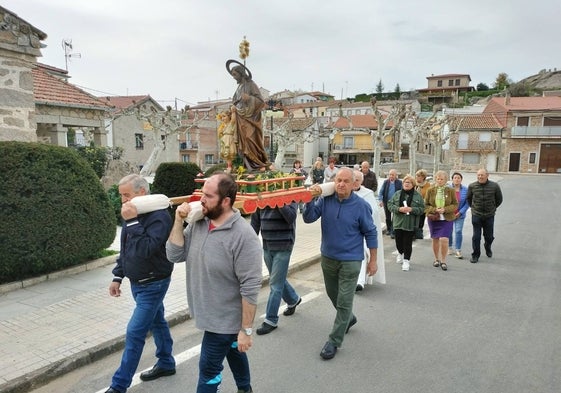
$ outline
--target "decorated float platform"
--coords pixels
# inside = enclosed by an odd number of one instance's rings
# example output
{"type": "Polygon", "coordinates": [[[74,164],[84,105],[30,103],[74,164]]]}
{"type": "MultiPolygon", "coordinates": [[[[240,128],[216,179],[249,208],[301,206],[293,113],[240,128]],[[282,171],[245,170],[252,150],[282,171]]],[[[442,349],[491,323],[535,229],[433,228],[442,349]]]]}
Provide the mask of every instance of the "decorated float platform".
{"type": "MultiPolygon", "coordinates": [[[[245,175],[236,180],[238,187],[238,192],[233,206],[245,214],[252,214],[258,209],[262,209],[266,207],[274,208],[283,206],[295,202],[307,202],[311,201],[314,195],[304,185],[306,176],[298,176],[279,173],[253,174],[245,175]]],[[[201,189],[194,191],[192,195],[169,198],[171,205],[178,205],[184,202],[192,202],[200,200],[202,196],[201,189]]],[[[197,183],[203,183],[207,180],[199,178],[194,180],[197,183]]]]}

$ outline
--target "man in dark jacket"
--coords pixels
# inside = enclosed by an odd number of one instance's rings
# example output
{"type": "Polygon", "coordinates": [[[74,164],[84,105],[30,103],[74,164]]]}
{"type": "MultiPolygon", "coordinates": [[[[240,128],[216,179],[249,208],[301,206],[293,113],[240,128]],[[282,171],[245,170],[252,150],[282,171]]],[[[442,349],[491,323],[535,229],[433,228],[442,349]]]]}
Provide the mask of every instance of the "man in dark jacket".
{"type": "Polygon", "coordinates": [[[493,254],[491,247],[494,237],[494,219],[496,210],[503,201],[502,193],[499,185],[495,182],[488,180],[489,174],[486,169],[480,169],[477,173],[477,181],[469,185],[466,198],[471,208],[473,232],[472,241],[472,248],[473,250],[470,261],[472,263],[477,263],[481,252],[480,247],[481,235],[483,230],[484,242],[487,257],[491,258],[493,254]]]}
{"type": "Polygon", "coordinates": [[[378,186],[376,174],[370,170],[369,161],[365,161],[361,163],[360,170],[362,172],[363,176],[363,180],[362,185],[367,188],[375,192],[377,191],[377,186],[378,186]]]}
{"type": "Polygon", "coordinates": [[[398,178],[396,169],[390,169],[388,173],[388,177],[383,183],[378,195],[380,206],[384,208],[385,217],[387,234],[389,234],[393,240],[394,236],[395,237],[393,229],[392,218],[391,213],[387,207],[388,202],[393,196],[395,192],[402,189],[402,181],[398,178]]]}
{"type": "Polygon", "coordinates": [[[129,279],[132,293],[136,306],[127,327],[124,349],[120,366],[113,376],[111,386],[105,393],[125,393],[130,384],[138,366],[147,334],[151,330],[157,347],[156,352],[158,360],[152,369],[141,374],[140,380],[147,381],[175,374],[175,361],[172,355],[172,347],[173,343],[168,324],[165,318],[163,300],[170,284],[173,265],[166,257],[165,245],[171,231],[172,221],[169,213],[165,209],[139,215],[136,206],[130,201],[135,197],[149,194],[149,184],[143,177],[133,174],[125,177],[118,183],[122,202],[121,215],[124,221],[122,226],[120,255],[117,259],[117,266],[112,270],[114,277],[109,288],[109,294],[115,298],[121,295],[120,285],[124,276],[129,279]]]}
{"type": "Polygon", "coordinates": [[[287,280],[288,269],[291,255],[295,241],[295,234],[297,210],[297,203],[292,203],[281,207],[259,209],[251,215],[251,225],[257,234],[261,233],[263,244],[263,252],[264,260],[270,275],[269,283],[270,293],[267,302],[265,320],[255,332],[259,335],[268,334],[277,328],[279,318],[278,311],[282,299],[288,304],[283,314],[287,316],[293,315],[297,307],[301,302],[301,298],[287,280]]]}

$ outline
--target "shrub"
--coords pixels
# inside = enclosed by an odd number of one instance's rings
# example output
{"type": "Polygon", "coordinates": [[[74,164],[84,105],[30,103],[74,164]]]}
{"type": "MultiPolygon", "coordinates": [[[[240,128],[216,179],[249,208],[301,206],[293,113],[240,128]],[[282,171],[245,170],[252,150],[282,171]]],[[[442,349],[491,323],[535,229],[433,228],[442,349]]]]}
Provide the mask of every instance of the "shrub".
{"type": "Polygon", "coordinates": [[[105,174],[105,172],[110,153],[110,151],[108,148],[93,145],[89,146],[80,146],[76,148],[78,154],[84,158],[88,162],[95,172],[98,178],[102,178],[105,174]]]}
{"type": "MultiPolygon", "coordinates": [[[[222,172],[226,169],[227,165],[226,163],[221,163],[212,166],[205,171],[204,175],[205,177],[209,177],[216,172],[222,172]]],[[[237,166],[233,165],[234,168],[237,168],[235,167],[237,166]]]]}
{"type": "Polygon", "coordinates": [[[198,174],[202,172],[200,168],[194,163],[182,163],[171,162],[167,163],[163,163],[158,166],[151,189],[151,193],[155,193],[164,194],[169,197],[183,196],[192,194],[196,188],[196,184],[194,180],[198,174]]]}
{"type": "Polygon", "coordinates": [[[72,149],[43,144],[14,142],[0,142],[0,209],[2,216],[0,223],[0,283],[23,279],[57,270],[82,263],[111,244],[115,236],[116,223],[111,205],[95,173],[89,164],[72,149]]]}
{"type": "Polygon", "coordinates": [[[115,185],[111,186],[107,193],[108,198],[111,205],[115,214],[116,222],[120,224],[122,220],[121,213],[121,208],[122,204],[121,201],[121,197],[119,193],[118,186],[116,183],[115,185]]]}

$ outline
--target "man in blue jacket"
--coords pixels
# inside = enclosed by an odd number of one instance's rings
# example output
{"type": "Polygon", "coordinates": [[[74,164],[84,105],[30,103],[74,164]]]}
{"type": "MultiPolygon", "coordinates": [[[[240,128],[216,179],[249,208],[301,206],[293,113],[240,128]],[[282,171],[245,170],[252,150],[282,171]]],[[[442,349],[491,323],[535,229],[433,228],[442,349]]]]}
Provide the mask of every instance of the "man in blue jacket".
{"type": "Polygon", "coordinates": [[[138,215],[135,205],[130,202],[135,196],[148,195],[150,191],[148,182],[139,175],[133,174],[125,177],[118,183],[122,202],[121,215],[124,221],[122,226],[120,255],[117,259],[117,264],[113,271],[114,277],[109,288],[109,294],[115,298],[121,295],[121,283],[124,276],[129,279],[132,293],[136,306],[127,326],[124,349],[120,366],[113,376],[111,386],[105,393],[125,393],[128,388],[137,369],[148,332],[152,331],[156,347],[157,362],[152,369],[141,374],[140,380],[147,381],[175,374],[175,361],[172,355],[173,342],[165,316],[163,300],[170,284],[173,265],[166,257],[165,245],[172,227],[171,217],[167,210],[157,210],[149,213],[138,215]]]}
{"type": "MultiPolygon", "coordinates": [[[[337,172],[335,179],[335,194],[319,198],[307,203],[303,215],[304,222],[310,223],[315,221],[321,217],[321,229],[322,233],[321,248],[321,265],[327,294],[336,310],[336,317],[328,340],[319,354],[325,360],[333,358],[344,340],[344,336],[358,320],[352,311],[354,295],[364,253],[364,239],[370,252],[370,257],[367,267],[368,275],[374,275],[377,270],[377,231],[372,218],[372,210],[368,203],[353,192],[355,179],[352,169],[344,167],[337,172]]],[[[310,190],[321,193],[320,185],[313,185],[310,190]]]]}
{"type": "Polygon", "coordinates": [[[390,169],[388,174],[388,178],[384,181],[378,195],[378,199],[380,203],[380,206],[384,208],[386,224],[387,233],[394,239],[395,235],[394,235],[391,212],[388,210],[387,205],[388,201],[392,198],[395,192],[402,189],[402,181],[398,178],[396,169],[390,169]]]}

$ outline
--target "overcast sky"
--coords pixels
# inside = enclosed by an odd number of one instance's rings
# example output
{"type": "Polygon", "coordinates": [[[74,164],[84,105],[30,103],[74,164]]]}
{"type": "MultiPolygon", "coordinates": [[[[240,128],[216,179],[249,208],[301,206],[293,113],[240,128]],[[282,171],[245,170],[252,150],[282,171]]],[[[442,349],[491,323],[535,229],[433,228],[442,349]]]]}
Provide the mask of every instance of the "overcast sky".
{"type": "Polygon", "coordinates": [[[81,58],[69,58],[68,69],[72,83],[95,95],[150,95],[161,103],[172,105],[176,97],[179,107],[211,99],[231,97],[236,85],[225,69],[226,59],[239,59],[238,45],[245,35],[251,46],[247,64],[257,84],[273,93],[286,89],[323,91],[339,98],[374,92],[380,79],[386,91],[393,91],[398,83],[402,91],[427,87],[426,76],[453,73],[470,74],[472,87],[481,82],[491,86],[500,72],[506,72],[514,82],[537,73],[542,69],[561,68],[561,35],[559,31],[560,0],[427,0],[353,0],[337,1],[321,0],[247,1],[203,0],[2,0],[2,5],[48,35],[40,62],[64,69],[65,61],[62,39],[72,39],[74,54],[80,53],[81,58]]]}

